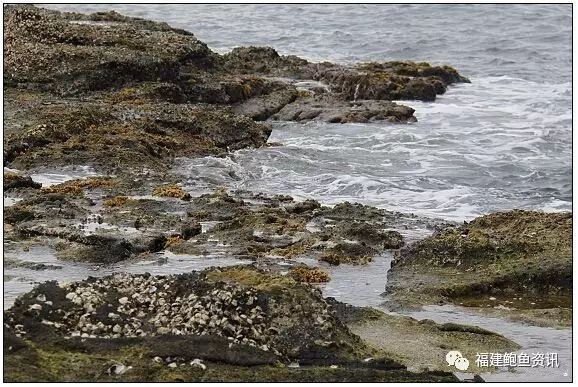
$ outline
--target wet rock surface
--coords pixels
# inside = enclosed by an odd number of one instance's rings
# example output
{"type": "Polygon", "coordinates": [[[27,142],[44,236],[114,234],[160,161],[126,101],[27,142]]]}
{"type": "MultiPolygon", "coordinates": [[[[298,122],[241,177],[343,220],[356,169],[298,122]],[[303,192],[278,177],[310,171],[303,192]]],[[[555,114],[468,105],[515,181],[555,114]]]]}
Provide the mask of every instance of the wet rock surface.
{"type": "Polygon", "coordinates": [[[157,23],[124,17],[114,12],[85,15],[42,10],[24,5],[8,8],[5,15],[6,33],[6,63],[5,80],[11,84],[30,83],[38,88],[54,90],[63,93],[73,93],[122,85],[132,81],[174,80],[178,77],[180,66],[187,65],[210,68],[214,59],[208,47],[189,33],[171,28],[163,23],[157,23]]]}
{"type": "MultiPolygon", "coordinates": [[[[29,300],[16,301],[13,311],[38,313],[37,323],[56,328],[54,334],[69,337],[112,339],[130,337],[147,337],[163,335],[208,336],[220,336],[235,344],[245,344],[282,356],[303,359],[315,356],[315,340],[329,340],[343,334],[333,328],[335,322],[323,301],[315,289],[300,285],[287,277],[277,277],[258,272],[254,268],[233,268],[169,277],[154,277],[150,275],[117,274],[112,276],[59,286],[55,283],[45,283],[28,295],[29,300]],[[312,341],[301,349],[302,343],[294,343],[297,335],[306,332],[312,341]],[[292,297],[301,297],[301,307],[283,301],[292,297]],[[303,329],[301,333],[293,331],[303,329]]],[[[24,323],[24,333],[32,322],[20,321],[16,318],[14,324],[24,323]]],[[[39,329],[33,329],[35,335],[39,329]]]]}
{"type": "Polygon", "coordinates": [[[216,241],[234,257],[261,260],[294,259],[300,257],[314,258],[336,265],[341,263],[360,264],[370,262],[375,255],[403,246],[405,238],[395,229],[431,229],[442,226],[443,222],[382,210],[368,216],[366,206],[353,206],[348,210],[355,221],[330,218],[349,202],[333,207],[322,206],[316,201],[295,202],[285,197],[280,199],[247,192],[219,192],[193,197],[177,185],[149,186],[149,192],[154,199],[131,198],[131,186],[116,184],[114,178],[97,177],[75,180],[44,189],[6,208],[4,222],[12,227],[5,236],[16,240],[39,236],[48,237],[59,252],[60,257],[76,261],[110,263],[138,257],[142,254],[152,253],[165,249],[178,253],[196,253],[208,251],[216,241]],[[203,231],[202,222],[215,224],[209,229],[203,231]]]}
{"type": "Polygon", "coordinates": [[[369,100],[351,101],[337,101],[332,96],[323,94],[319,96],[300,98],[293,103],[285,106],[282,109],[272,116],[272,120],[293,121],[303,122],[310,121],[321,121],[331,123],[363,123],[379,121],[396,122],[415,122],[417,118],[413,117],[414,109],[388,101],[369,100]]]}
{"type": "Polygon", "coordinates": [[[450,228],[400,250],[389,273],[387,290],[394,302],[413,304],[452,302],[471,307],[491,308],[518,318],[525,315],[525,320],[550,320],[553,325],[568,325],[571,313],[563,313],[571,308],[572,280],[572,262],[571,243],[572,215],[568,213],[547,213],[531,211],[514,210],[480,217],[459,227],[450,228]]]}
{"type": "Polygon", "coordinates": [[[368,122],[372,121],[407,122],[415,121],[412,109],[389,101],[400,99],[432,100],[451,83],[468,81],[452,68],[431,66],[427,63],[391,62],[346,66],[327,63],[314,63],[292,56],[280,56],[273,48],[243,47],[224,55],[214,53],[190,32],[172,28],[166,24],[126,17],[113,12],[86,15],[52,11],[24,5],[6,7],[5,17],[5,91],[7,112],[4,163],[17,168],[79,164],[90,165],[107,173],[143,169],[162,170],[165,163],[179,156],[193,157],[264,145],[270,134],[269,126],[254,122],[270,119],[299,121],[318,120],[330,122],[368,122]],[[302,86],[314,82],[325,86],[302,86]]]}
{"type": "Polygon", "coordinates": [[[4,191],[17,190],[15,189],[27,188],[38,189],[42,187],[41,183],[34,182],[30,176],[24,176],[13,172],[4,173],[4,191]]]}
{"type": "MultiPolygon", "coordinates": [[[[408,377],[422,380],[452,379],[451,374],[435,373],[409,374],[401,363],[380,356],[380,352],[368,346],[337,318],[334,308],[322,299],[318,290],[307,285],[302,285],[289,278],[268,274],[249,267],[233,267],[225,270],[213,269],[202,272],[166,277],[120,274],[63,285],[48,281],[20,298],[5,314],[5,334],[8,353],[9,380],[51,380],[55,369],[62,370],[65,355],[72,359],[82,356],[82,362],[92,363],[92,367],[110,369],[109,375],[143,378],[141,367],[149,366],[148,380],[162,380],[180,372],[203,371],[211,367],[226,371],[228,366],[243,372],[243,367],[274,366],[269,372],[281,378],[290,364],[321,367],[350,369],[355,373],[368,373],[379,379],[408,377]],[[20,373],[13,361],[24,357],[30,360],[29,373],[20,373]],[[105,359],[113,350],[122,360],[105,359]]],[[[78,368],[74,367],[57,376],[61,380],[75,377],[78,368]]],[[[79,379],[85,380],[95,373],[95,369],[79,379]]],[[[312,380],[323,380],[325,373],[321,373],[312,380]]],[[[105,375],[96,375],[95,379],[100,379],[105,375]]]]}
{"type": "MultiPolygon", "coordinates": [[[[417,320],[406,316],[387,314],[375,309],[356,307],[328,299],[328,302],[334,305],[338,317],[345,322],[351,331],[376,348],[380,348],[388,353],[395,359],[405,364],[410,364],[413,371],[432,369],[451,370],[445,359],[447,352],[453,348],[459,348],[464,357],[475,359],[477,353],[483,353],[487,351],[498,351],[506,352],[518,350],[521,346],[498,334],[474,326],[455,324],[438,324],[431,320],[417,320]],[[382,334],[385,330],[389,334],[382,334]]],[[[488,369],[478,368],[472,361],[467,372],[487,372],[488,369]]]]}
{"type": "MultiPolygon", "coordinates": [[[[280,56],[273,48],[240,47],[225,55],[216,54],[189,32],[158,23],[108,12],[86,15],[59,12],[21,5],[5,7],[5,95],[4,190],[18,199],[4,209],[6,267],[50,273],[69,264],[81,264],[96,275],[78,282],[44,282],[20,297],[4,315],[5,380],[16,381],[457,381],[456,377],[430,359],[422,359],[409,349],[396,357],[399,341],[383,341],[376,332],[394,329],[400,337],[447,338],[456,343],[490,343],[510,348],[512,342],[471,327],[442,327],[345,306],[323,298],[317,285],[331,280],[330,270],[336,265],[365,265],[378,255],[412,245],[406,234],[445,229],[449,223],[347,202],[328,207],[314,200],[297,201],[286,195],[269,196],[255,192],[219,190],[201,195],[193,192],[173,166],[176,157],[221,156],[238,149],[265,147],[271,131],[267,120],[404,123],[415,121],[413,109],[391,101],[409,99],[432,101],[452,83],[469,81],[451,67],[409,62],[391,62],[350,65],[315,63],[293,56],[280,56]],[[250,267],[215,268],[169,276],[120,273],[105,275],[98,270],[116,265],[162,259],[155,253],[207,257],[217,252],[235,261],[254,262],[250,267]],[[51,183],[28,178],[72,167],[88,168],[92,172],[51,183]],[[58,264],[35,262],[34,254],[53,253],[58,264]],[[370,326],[353,316],[377,315],[370,326]],[[421,368],[407,370],[407,365],[419,359],[421,368]]],[[[563,265],[535,271],[539,274],[566,271],[566,244],[545,251],[561,251],[563,265]]],[[[418,261],[429,269],[433,265],[426,259],[418,261]]],[[[558,283],[564,296],[566,282],[558,283]]]]}
{"type": "Polygon", "coordinates": [[[398,61],[378,63],[367,63],[350,66],[339,65],[327,62],[319,63],[312,63],[292,55],[286,56],[279,55],[274,49],[267,47],[243,47],[234,49],[229,53],[224,55],[225,65],[229,69],[245,73],[258,73],[267,76],[295,78],[296,79],[320,81],[328,85],[331,91],[341,95],[346,100],[370,99],[379,100],[393,100],[414,99],[426,101],[435,101],[436,95],[444,93],[448,85],[458,82],[470,82],[467,78],[463,77],[454,69],[448,66],[432,66],[427,63],[402,62],[398,61]]]}
{"type": "MultiPolygon", "coordinates": [[[[340,263],[362,264],[386,249],[400,248],[403,237],[393,229],[433,228],[442,226],[440,222],[349,203],[328,208],[313,200],[298,202],[287,196],[270,197],[245,191],[220,191],[183,200],[183,186],[169,182],[159,185],[155,179],[145,180],[143,185],[128,182],[119,177],[97,176],[73,180],[28,192],[26,198],[5,209],[6,238],[13,249],[35,243],[53,248],[60,261],[94,262],[103,265],[130,260],[137,262],[158,251],[168,250],[178,254],[209,254],[219,243],[229,256],[253,260],[261,269],[238,267],[165,277],[119,274],[72,283],[46,282],[17,300],[6,316],[5,336],[9,343],[7,380],[302,380],[455,380],[449,373],[407,371],[402,363],[391,360],[350,332],[316,288],[303,284],[327,282],[331,278],[324,269],[297,265],[285,275],[267,273],[282,273],[280,263],[303,257],[316,257],[323,266],[323,254],[331,250],[340,263]],[[71,359],[80,362],[80,367],[67,367],[71,359]],[[354,246],[353,250],[339,251],[341,245],[354,246]],[[28,373],[21,370],[22,358],[26,361],[28,373]],[[166,195],[154,195],[160,185],[166,195]],[[370,255],[356,256],[357,249],[370,255]],[[147,194],[146,198],[135,196],[135,192],[147,194]]],[[[56,270],[16,259],[9,263],[13,267],[56,270]]]]}
{"type": "MultiPolygon", "coordinates": [[[[220,153],[247,147],[258,147],[265,143],[270,133],[270,129],[243,116],[236,115],[226,108],[218,106],[162,103],[136,105],[120,103],[112,105],[102,101],[94,102],[79,102],[69,101],[60,106],[44,105],[33,111],[21,125],[21,131],[9,133],[5,138],[5,163],[17,168],[26,168],[75,164],[88,165],[109,172],[125,173],[131,169],[143,172],[143,167],[158,170],[168,161],[177,156],[197,156],[220,153]]],[[[18,96],[26,91],[16,90],[12,103],[17,103],[18,96]]]]}

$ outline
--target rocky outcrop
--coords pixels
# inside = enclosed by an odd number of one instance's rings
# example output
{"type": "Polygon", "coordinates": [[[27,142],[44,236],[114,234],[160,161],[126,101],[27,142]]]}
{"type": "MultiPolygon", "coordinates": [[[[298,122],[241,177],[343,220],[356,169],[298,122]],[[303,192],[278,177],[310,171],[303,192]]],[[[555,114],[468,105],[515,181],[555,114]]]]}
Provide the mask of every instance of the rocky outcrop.
{"type": "Polygon", "coordinates": [[[140,169],[144,167],[161,170],[173,157],[215,154],[247,147],[260,147],[267,141],[270,129],[230,110],[230,104],[246,97],[243,93],[251,84],[224,73],[213,74],[219,67],[219,56],[188,32],[171,28],[166,24],[125,17],[113,12],[88,15],[51,11],[21,5],[7,7],[5,11],[5,79],[7,102],[6,109],[10,111],[5,140],[4,162],[19,168],[53,165],[85,164],[108,171],[131,168],[140,169]],[[212,89],[225,93],[222,102],[213,94],[212,89]],[[198,88],[198,79],[205,86],[198,88]]]}
{"type": "Polygon", "coordinates": [[[313,200],[295,202],[289,197],[278,198],[241,192],[231,194],[221,191],[193,197],[176,183],[149,187],[148,193],[159,197],[154,199],[131,198],[132,187],[116,179],[101,177],[74,180],[46,188],[6,208],[4,221],[12,227],[7,235],[15,238],[43,236],[57,246],[57,255],[64,259],[85,262],[111,263],[166,249],[176,253],[202,254],[210,249],[216,239],[233,256],[261,261],[273,257],[295,258],[308,256],[333,265],[344,263],[363,264],[371,261],[373,257],[387,250],[400,248],[404,243],[403,236],[396,229],[431,227],[428,220],[382,210],[369,217],[364,206],[349,209],[356,221],[330,219],[331,214],[337,214],[344,205],[326,207],[313,200]],[[215,225],[204,231],[199,222],[209,222],[215,225]],[[95,212],[95,206],[101,209],[95,212]]]}
{"type": "Polygon", "coordinates": [[[24,176],[13,172],[4,173],[4,181],[3,179],[4,185],[4,191],[8,191],[17,189],[26,188],[38,189],[42,187],[42,184],[33,181],[30,176],[24,176]]]}
{"type": "Polygon", "coordinates": [[[178,81],[182,66],[190,66],[204,69],[213,67],[216,57],[205,44],[188,32],[171,28],[164,23],[158,23],[125,17],[113,12],[85,15],[43,10],[28,6],[14,6],[6,8],[4,16],[5,30],[5,59],[4,80],[9,85],[25,84],[65,94],[73,94],[122,86],[128,83],[147,81],[178,81]]]}
{"type": "Polygon", "coordinates": [[[363,346],[334,316],[315,288],[304,286],[287,277],[267,275],[249,267],[233,267],[225,269],[167,277],[121,274],[59,286],[53,282],[45,283],[18,301],[8,313],[12,327],[21,324],[25,326],[18,333],[22,336],[44,340],[37,334],[47,329],[54,336],[107,339],[150,337],[166,335],[175,336],[217,336],[236,344],[252,346],[270,354],[268,362],[272,363],[277,359],[298,360],[302,363],[346,362],[355,360],[358,350],[360,356],[370,354],[371,350],[363,346]],[[285,292],[276,292],[282,286],[285,292]]]}
{"type": "MultiPolygon", "coordinates": [[[[364,370],[377,376],[386,371],[410,375],[402,364],[384,357],[383,353],[368,346],[348,329],[337,316],[334,308],[320,297],[320,292],[311,286],[299,284],[290,278],[272,275],[247,267],[233,267],[224,270],[212,269],[203,272],[164,277],[160,276],[120,274],[63,285],[52,282],[45,283],[19,298],[5,314],[5,340],[9,343],[5,363],[9,380],[85,380],[96,373],[96,381],[112,376],[122,380],[156,381],[182,374],[188,381],[214,367],[225,373],[232,368],[240,371],[249,366],[276,366],[281,374],[288,365],[296,364],[322,367],[318,380],[325,380],[324,367],[350,369],[354,372],[364,370]],[[64,367],[64,357],[75,358],[79,357],[80,367],[64,367]],[[27,363],[17,361],[23,357],[30,357],[27,363]],[[94,371],[86,371],[89,365],[94,371]]],[[[451,379],[450,374],[412,374],[425,380],[451,379]]],[[[267,372],[261,370],[261,380],[267,379],[267,372]]]]}
{"type": "Polygon", "coordinates": [[[21,131],[8,134],[5,138],[5,163],[20,168],[29,168],[50,165],[91,165],[102,170],[113,171],[132,168],[138,170],[145,166],[152,168],[162,168],[172,157],[183,156],[193,157],[264,145],[270,133],[270,129],[246,117],[234,114],[227,108],[218,106],[174,104],[167,102],[137,105],[122,103],[111,105],[103,103],[72,103],[61,106],[46,105],[38,109],[23,123],[21,131]]]}
{"type": "Polygon", "coordinates": [[[348,66],[338,65],[326,62],[320,63],[312,63],[294,56],[281,56],[274,49],[267,47],[243,47],[234,49],[231,53],[224,55],[226,68],[245,73],[255,73],[267,76],[284,77],[300,79],[321,81],[327,84],[332,92],[337,94],[346,100],[368,99],[379,100],[393,100],[404,99],[430,101],[435,100],[436,95],[445,93],[447,85],[459,82],[470,82],[467,78],[463,77],[454,68],[447,66],[432,66],[428,63],[400,62],[366,63],[358,65],[348,66]]]}
{"type": "Polygon", "coordinates": [[[287,106],[291,106],[298,96],[298,92],[294,86],[286,83],[275,81],[264,83],[268,86],[262,90],[258,95],[247,99],[233,106],[233,111],[251,118],[258,121],[263,121],[274,115],[287,106]]]}
{"type": "MultiPolygon", "coordinates": [[[[494,351],[508,352],[520,349],[520,346],[503,336],[478,327],[451,323],[438,324],[429,319],[417,320],[407,316],[388,314],[376,309],[365,307],[356,307],[338,302],[328,297],[327,301],[334,306],[338,317],[345,323],[350,330],[375,348],[380,348],[388,351],[396,359],[405,364],[411,364],[414,370],[436,369],[445,370],[450,370],[445,358],[449,348],[460,348],[460,352],[467,358],[475,359],[477,353],[482,353],[494,351]]],[[[477,373],[488,372],[489,367],[478,367],[476,363],[472,361],[468,369],[468,373],[477,373]]]]}
{"type": "Polygon", "coordinates": [[[225,55],[216,54],[189,32],[158,23],[108,12],[86,15],[45,10],[27,5],[5,7],[5,80],[4,163],[15,171],[4,173],[5,190],[16,196],[4,211],[5,239],[10,248],[6,266],[23,270],[58,270],[79,264],[95,269],[127,260],[156,259],[172,254],[209,255],[218,250],[227,257],[254,261],[253,265],[166,276],[119,274],[64,284],[48,282],[21,296],[5,314],[5,380],[16,381],[456,381],[450,372],[409,372],[402,362],[391,359],[386,348],[376,349],[351,332],[336,306],[323,299],[318,289],[305,283],[329,282],[328,265],[367,263],[376,255],[405,245],[400,229],[440,227],[440,222],[353,203],[324,206],[315,200],[295,201],[287,195],[270,196],[243,191],[229,192],[220,190],[197,197],[172,167],[175,157],[221,156],[233,150],[266,146],[273,120],[347,122],[415,122],[414,110],[391,101],[399,99],[432,100],[452,83],[468,81],[451,68],[402,61],[346,66],[329,63],[315,63],[293,56],[281,56],[272,48],[240,47],[225,55]],[[102,176],[67,180],[63,183],[42,186],[28,177],[36,169],[58,170],[64,166],[89,166],[102,176]],[[61,260],[58,265],[40,264],[24,257],[34,247],[61,260]],[[296,262],[294,258],[315,258],[315,268],[296,262]]]}
{"type": "Polygon", "coordinates": [[[268,128],[251,122],[270,119],[302,121],[317,120],[329,122],[414,122],[413,109],[389,101],[399,99],[433,100],[451,83],[468,81],[450,67],[408,62],[388,62],[346,66],[329,63],[312,63],[294,56],[281,56],[272,48],[247,47],[237,48],[222,56],[213,52],[189,32],[172,28],[165,24],[127,17],[111,12],[88,15],[50,11],[24,5],[6,7],[5,12],[5,79],[8,112],[6,126],[5,161],[19,167],[31,167],[41,163],[58,164],[100,162],[102,168],[134,164],[157,166],[165,159],[185,155],[217,154],[227,150],[263,146],[269,134],[268,128]],[[327,85],[304,90],[294,85],[297,80],[313,80],[327,85]]]}
{"type": "Polygon", "coordinates": [[[285,105],[282,109],[272,116],[272,120],[293,121],[303,122],[310,121],[319,121],[331,123],[364,123],[380,121],[395,122],[415,122],[414,109],[388,101],[371,100],[349,101],[336,99],[334,96],[325,93],[310,97],[300,98],[291,104],[285,105]]]}
{"type": "MultiPolygon", "coordinates": [[[[472,307],[493,308],[510,311],[514,314],[528,313],[530,320],[537,310],[555,317],[561,315],[555,310],[571,307],[572,279],[572,217],[570,213],[549,213],[515,210],[480,217],[459,227],[447,229],[403,249],[398,254],[388,275],[387,291],[394,301],[409,304],[419,304],[437,302],[453,302],[472,307]]],[[[563,320],[550,322],[556,324],[568,323],[563,320]]]]}

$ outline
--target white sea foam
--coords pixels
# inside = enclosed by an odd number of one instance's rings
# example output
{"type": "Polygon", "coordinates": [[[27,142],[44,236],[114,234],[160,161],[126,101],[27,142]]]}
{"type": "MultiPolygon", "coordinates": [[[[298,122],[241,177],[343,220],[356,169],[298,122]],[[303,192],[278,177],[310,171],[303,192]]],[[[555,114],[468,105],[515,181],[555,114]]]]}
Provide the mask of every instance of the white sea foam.
{"type": "Polygon", "coordinates": [[[515,208],[540,209],[554,211],[570,210],[571,206],[570,174],[571,152],[571,118],[569,84],[545,84],[512,77],[473,77],[472,83],[451,88],[434,103],[400,101],[415,108],[420,121],[414,124],[334,124],[310,123],[306,125],[286,123],[275,125],[271,140],[281,142],[285,146],[255,150],[243,150],[223,159],[212,157],[184,162],[185,175],[190,177],[190,183],[210,188],[210,181],[223,186],[275,193],[282,192],[304,198],[315,198],[329,204],[345,200],[366,203],[389,209],[457,220],[469,219],[484,213],[515,208]]]}

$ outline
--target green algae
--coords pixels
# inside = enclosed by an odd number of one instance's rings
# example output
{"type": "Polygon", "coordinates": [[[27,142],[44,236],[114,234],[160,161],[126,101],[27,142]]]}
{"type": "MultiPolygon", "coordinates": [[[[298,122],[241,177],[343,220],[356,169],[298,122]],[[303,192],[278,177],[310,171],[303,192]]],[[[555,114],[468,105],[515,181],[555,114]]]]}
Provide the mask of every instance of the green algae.
{"type": "Polygon", "coordinates": [[[535,314],[532,310],[571,307],[572,275],[571,235],[572,225],[571,214],[514,210],[484,216],[456,228],[450,228],[401,250],[393,264],[388,277],[388,290],[392,299],[406,305],[445,302],[450,302],[471,307],[484,307],[513,310],[512,316],[528,311],[528,318],[535,314]]]}

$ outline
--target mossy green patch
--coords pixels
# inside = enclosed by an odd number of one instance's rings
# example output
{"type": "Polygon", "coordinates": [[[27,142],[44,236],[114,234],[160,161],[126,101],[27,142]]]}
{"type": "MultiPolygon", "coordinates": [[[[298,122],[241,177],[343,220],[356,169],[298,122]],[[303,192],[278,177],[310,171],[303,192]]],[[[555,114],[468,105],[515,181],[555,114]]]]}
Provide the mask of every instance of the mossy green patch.
{"type": "Polygon", "coordinates": [[[293,287],[299,283],[292,278],[285,276],[281,276],[265,275],[251,268],[239,267],[233,267],[231,268],[226,268],[219,271],[212,271],[207,274],[207,278],[212,281],[217,281],[232,282],[241,285],[254,288],[260,290],[276,292],[293,287]]]}
{"type": "Polygon", "coordinates": [[[408,304],[415,303],[419,304],[450,301],[466,306],[495,308],[514,311],[515,315],[526,310],[531,315],[534,309],[571,307],[572,277],[572,261],[571,242],[572,218],[570,213],[549,213],[515,210],[483,216],[461,226],[447,229],[401,250],[393,263],[388,276],[388,290],[391,299],[408,304]]]}

